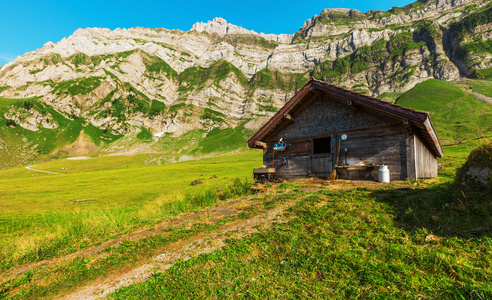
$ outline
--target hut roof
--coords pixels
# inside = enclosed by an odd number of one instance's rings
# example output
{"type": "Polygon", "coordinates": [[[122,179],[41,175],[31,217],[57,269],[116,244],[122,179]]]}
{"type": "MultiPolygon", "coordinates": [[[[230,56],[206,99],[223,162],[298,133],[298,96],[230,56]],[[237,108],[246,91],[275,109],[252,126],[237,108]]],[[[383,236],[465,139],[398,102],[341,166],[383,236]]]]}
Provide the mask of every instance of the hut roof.
{"type": "Polygon", "coordinates": [[[307,108],[321,93],[327,95],[332,99],[346,103],[355,107],[360,107],[393,118],[401,120],[404,125],[415,130],[418,135],[432,153],[438,157],[442,157],[443,153],[442,149],[428,113],[414,110],[386,102],[382,100],[356,93],[339,87],[315,80],[311,78],[304,87],[299,90],[247,143],[250,148],[254,147],[259,148],[257,143],[286,126],[290,121],[288,116],[295,115],[307,108]]]}

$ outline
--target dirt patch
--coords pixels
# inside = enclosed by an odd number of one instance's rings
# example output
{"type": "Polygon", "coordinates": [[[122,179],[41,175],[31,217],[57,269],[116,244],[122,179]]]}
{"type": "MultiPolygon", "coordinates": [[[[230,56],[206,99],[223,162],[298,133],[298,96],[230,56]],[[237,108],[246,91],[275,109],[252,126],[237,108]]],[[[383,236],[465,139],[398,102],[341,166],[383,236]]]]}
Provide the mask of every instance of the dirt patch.
{"type": "Polygon", "coordinates": [[[90,137],[85,134],[83,130],[82,130],[79,136],[75,142],[68,146],[67,145],[68,155],[73,156],[77,156],[89,154],[97,151],[103,146],[96,146],[90,138],[90,137]]]}
{"type": "MultiPolygon", "coordinates": [[[[172,218],[154,226],[130,233],[88,249],[83,250],[61,257],[25,265],[1,274],[0,277],[4,280],[18,277],[22,273],[44,267],[53,267],[66,261],[77,258],[91,258],[91,263],[103,258],[106,254],[100,252],[108,248],[119,246],[125,241],[133,241],[143,238],[168,233],[170,228],[188,227],[198,223],[214,224],[230,216],[235,216],[255,210],[257,214],[248,219],[238,219],[222,225],[219,229],[177,241],[162,248],[153,250],[157,254],[145,260],[139,261],[140,265],[130,266],[121,271],[102,278],[70,295],[58,296],[64,299],[95,299],[103,297],[122,287],[137,283],[141,283],[157,272],[162,272],[173,266],[177,260],[187,260],[202,253],[209,253],[217,250],[226,245],[225,238],[239,238],[257,232],[262,228],[266,228],[274,222],[284,222],[288,221],[283,215],[284,210],[301,200],[303,196],[278,204],[275,209],[262,211],[262,196],[266,194],[277,194],[291,191],[289,186],[286,191],[278,187],[283,183],[259,184],[254,187],[259,193],[255,195],[234,199],[216,206],[201,211],[172,218]],[[260,210],[254,208],[260,206],[260,210]]],[[[385,184],[367,181],[352,181],[346,180],[328,181],[320,179],[301,179],[287,182],[293,186],[298,186],[304,192],[309,193],[324,190],[347,190],[359,187],[370,189],[384,188],[390,185],[394,186],[403,185],[408,188],[408,183],[404,182],[385,184]]]]}

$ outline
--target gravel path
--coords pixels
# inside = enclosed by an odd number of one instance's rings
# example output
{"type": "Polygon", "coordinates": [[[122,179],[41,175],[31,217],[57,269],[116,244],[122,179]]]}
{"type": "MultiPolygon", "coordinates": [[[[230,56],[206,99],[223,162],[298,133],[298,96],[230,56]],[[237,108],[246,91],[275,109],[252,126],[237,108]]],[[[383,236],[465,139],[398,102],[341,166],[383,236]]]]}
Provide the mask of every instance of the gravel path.
{"type": "Polygon", "coordinates": [[[33,171],[45,173],[56,175],[67,175],[65,174],[59,173],[47,171],[40,170],[34,169],[31,168],[37,166],[35,165],[32,166],[30,166],[24,167],[27,169],[33,171]]]}

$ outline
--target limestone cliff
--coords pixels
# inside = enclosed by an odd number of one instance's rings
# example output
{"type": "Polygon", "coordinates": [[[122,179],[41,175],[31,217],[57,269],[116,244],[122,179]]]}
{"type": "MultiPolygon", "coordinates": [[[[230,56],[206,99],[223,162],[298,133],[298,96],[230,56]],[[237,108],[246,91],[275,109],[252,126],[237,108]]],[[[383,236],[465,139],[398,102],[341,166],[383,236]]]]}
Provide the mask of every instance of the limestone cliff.
{"type": "MultiPolygon", "coordinates": [[[[42,48],[19,57],[0,69],[0,96],[7,98],[31,98],[69,120],[80,118],[97,128],[117,134],[127,134],[135,128],[145,128],[156,135],[166,133],[178,136],[192,129],[208,131],[236,126],[244,120],[261,116],[270,116],[290,98],[311,76],[367,94],[376,96],[386,93],[401,93],[429,78],[452,81],[464,76],[486,76],[492,67],[491,37],[492,7],[490,1],[462,0],[421,0],[402,8],[362,13],[353,9],[326,9],[306,22],[295,35],[258,33],[227,22],[220,17],[206,23],[197,23],[188,31],[141,28],[119,29],[88,28],[75,31],[72,35],[56,43],[48,42],[42,48]]],[[[30,130],[57,126],[47,109],[26,112],[14,105],[3,111],[2,116],[30,130]]]]}

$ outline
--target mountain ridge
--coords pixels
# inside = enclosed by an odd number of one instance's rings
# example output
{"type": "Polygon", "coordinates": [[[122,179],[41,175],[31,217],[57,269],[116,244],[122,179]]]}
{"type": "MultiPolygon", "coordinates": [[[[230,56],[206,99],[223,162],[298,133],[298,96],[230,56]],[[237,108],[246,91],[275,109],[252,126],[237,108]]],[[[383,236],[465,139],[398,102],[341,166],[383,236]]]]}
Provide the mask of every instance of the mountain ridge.
{"type": "Polygon", "coordinates": [[[18,125],[28,130],[57,130],[60,125],[55,113],[68,120],[83,119],[84,127],[89,125],[116,136],[145,131],[153,135],[178,137],[192,130],[203,130],[204,134],[215,129],[234,128],[260,116],[270,117],[311,77],[368,95],[400,94],[431,77],[452,82],[464,77],[488,77],[492,68],[492,4],[475,0],[445,1],[421,0],[401,8],[393,8],[389,11],[369,11],[364,13],[351,9],[326,9],[306,22],[295,35],[277,35],[258,33],[229,23],[220,17],[206,23],[198,22],[188,31],[142,28],[119,29],[89,28],[76,30],[72,35],[56,43],[48,42],[40,49],[25,54],[0,69],[0,97],[21,99],[28,98],[38,104],[28,109],[21,104],[8,106],[1,113],[6,123],[18,125]]]}

